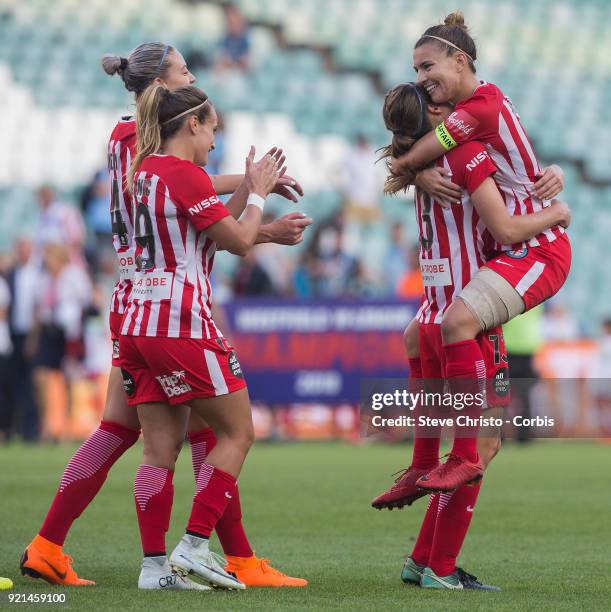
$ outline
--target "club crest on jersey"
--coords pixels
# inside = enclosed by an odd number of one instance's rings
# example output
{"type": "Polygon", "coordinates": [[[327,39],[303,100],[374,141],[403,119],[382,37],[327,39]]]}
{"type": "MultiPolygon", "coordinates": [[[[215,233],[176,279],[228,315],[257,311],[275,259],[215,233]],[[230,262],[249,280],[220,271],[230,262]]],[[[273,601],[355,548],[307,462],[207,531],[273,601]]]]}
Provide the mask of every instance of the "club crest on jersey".
{"type": "Polygon", "coordinates": [[[132,375],[121,367],[121,371],[123,383],[123,387],[126,394],[130,397],[135,393],[135,381],[132,375]]]}
{"type": "Polygon", "coordinates": [[[170,398],[178,396],[188,392],[192,390],[192,387],[185,381],[186,375],[185,370],[173,371],[170,374],[158,376],[156,378],[162,387],[167,397],[170,398]]]}
{"type": "Polygon", "coordinates": [[[528,248],[524,246],[524,248],[512,250],[506,252],[506,255],[514,259],[521,259],[527,256],[528,252],[528,248]]]}

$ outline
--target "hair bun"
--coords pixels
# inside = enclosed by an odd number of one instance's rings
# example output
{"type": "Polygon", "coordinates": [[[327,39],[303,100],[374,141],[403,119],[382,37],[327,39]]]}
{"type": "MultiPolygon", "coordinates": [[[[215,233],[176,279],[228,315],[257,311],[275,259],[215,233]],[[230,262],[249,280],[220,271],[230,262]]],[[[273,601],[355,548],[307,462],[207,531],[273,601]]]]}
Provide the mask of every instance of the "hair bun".
{"type": "Polygon", "coordinates": [[[460,28],[466,31],[469,31],[465,23],[464,14],[460,11],[454,11],[445,17],[444,24],[448,26],[455,26],[460,28]]]}
{"type": "Polygon", "coordinates": [[[103,70],[109,75],[113,75],[120,71],[120,70],[124,70],[127,65],[127,59],[119,56],[113,55],[104,55],[101,61],[103,70]]]}

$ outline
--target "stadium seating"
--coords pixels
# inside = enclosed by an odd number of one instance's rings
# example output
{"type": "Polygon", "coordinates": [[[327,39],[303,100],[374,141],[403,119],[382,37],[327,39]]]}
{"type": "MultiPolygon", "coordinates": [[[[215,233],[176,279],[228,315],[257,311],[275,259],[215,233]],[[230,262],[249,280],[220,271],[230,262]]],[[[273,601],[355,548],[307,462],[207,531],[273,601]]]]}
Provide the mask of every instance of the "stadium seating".
{"type": "MultiPolygon", "coordinates": [[[[383,88],[412,77],[411,46],[427,25],[437,22],[448,9],[442,0],[417,3],[401,0],[240,0],[236,2],[256,25],[251,29],[252,69],[247,72],[219,72],[210,67],[196,67],[198,82],[227,116],[226,168],[238,170],[250,142],[261,148],[277,142],[288,143],[287,151],[309,195],[303,206],[318,219],[338,205],[336,173],[353,137],[362,132],[378,145],[388,139],[380,116],[383,88]],[[279,26],[288,46],[282,46],[270,26],[279,26]],[[320,49],[327,49],[336,69],[331,71],[320,49]]],[[[224,27],[222,1],[184,2],[177,0],[124,0],[119,11],[104,0],[53,0],[0,0],[0,89],[3,101],[0,128],[4,141],[0,154],[0,245],[6,245],[18,224],[21,230],[32,216],[32,189],[46,180],[69,192],[80,187],[103,163],[106,138],[117,116],[129,111],[131,100],[117,79],[111,80],[100,70],[99,58],[108,51],[125,53],[144,40],[169,41],[188,55],[193,50],[212,60],[224,27]]],[[[461,6],[478,42],[480,76],[500,84],[516,104],[543,160],[582,160],[588,182],[569,161],[561,163],[567,172],[566,198],[574,205],[573,237],[575,265],[581,272],[571,279],[564,298],[579,311],[598,317],[604,314],[606,300],[587,299],[592,289],[609,286],[603,266],[589,265],[604,248],[611,225],[611,150],[603,145],[611,138],[611,2],[501,0],[495,3],[467,0],[461,6]]],[[[412,217],[401,200],[382,201],[389,219],[412,217]]],[[[374,231],[375,240],[386,233],[374,231]]]]}

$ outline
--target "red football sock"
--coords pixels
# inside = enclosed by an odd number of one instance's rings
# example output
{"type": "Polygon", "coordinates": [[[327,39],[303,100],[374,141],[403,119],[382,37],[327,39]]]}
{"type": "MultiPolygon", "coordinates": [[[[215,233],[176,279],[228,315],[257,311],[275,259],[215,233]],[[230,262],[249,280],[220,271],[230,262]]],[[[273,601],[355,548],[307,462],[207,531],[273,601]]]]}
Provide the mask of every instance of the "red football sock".
{"type": "Polygon", "coordinates": [[[430,496],[428,506],[413,550],[410,556],[415,562],[421,565],[428,566],[430,554],[433,542],[438,511],[438,505],[440,494],[435,494],[430,496]]]}
{"type": "MultiPolygon", "coordinates": [[[[415,429],[413,454],[411,463],[412,467],[422,469],[433,469],[438,465],[440,442],[440,428],[416,425],[415,429]]],[[[409,358],[409,385],[408,383],[409,392],[416,394],[424,389],[424,385],[422,367],[420,358],[409,358]]],[[[427,412],[420,403],[416,404],[412,413],[417,419],[421,415],[425,415],[427,412]]]]}
{"type": "Polygon", "coordinates": [[[121,455],[136,442],[139,436],[139,431],[130,429],[117,423],[102,421],[99,426],[79,448],[69,461],[62,476],[59,487],[38,535],[62,547],[68,532],[73,523],[93,500],[105,481],[109,470],[121,455]]]}
{"type": "Polygon", "coordinates": [[[173,481],[174,472],[166,468],[144,465],[139,466],[136,476],[134,487],[134,496],[144,556],[161,556],[166,554],[165,535],[169,527],[174,492],[173,481]]]}
{"type": "Polygon", "coordinates": [[[429,559],[429,567],[439,576],[446,576],[454,572],[456,568],[456,561],[462,546],[472,518],[481,483],[473,486],[465,485],[452,492],[440,494],[438,512],[433,543],[429,559]]]}
{"type": "MultiPolygon", "coordinates": [[[[446,345],[443,348],[446,365],[446,377],[450,385],[450,392],[455,393],[468,393],[472,394],[481,393],[484,388],[486,375],[485,362],[480,347],[476,340],[467,340],[446,345]]],[[[477,442],[478,427],[474,425],[467,427],[455,428],[454,444],[451,452],[469,461],[474,462],[478,461],[477,442]]],[[[477,418],[481,412],[480,408],[465,408],[459,412],[455,412],[455,416],[462,414],[477,418]]]]}
{"type": "MultiPolygon", "coordinates": [[[[238,487],[236,485],[234,494],[221,517],[217,523],[215,529],[225,555],[248,558],[254,554],[244,530],[242,519],[241,505],[238,487]]],[[[208,428],[187,434],[192,450],[192,463],[196,481],[203,463],[216,444],[216,439],[212,430],[208,428]]]]}
{"type": "Polygon", "coordinates": [[[236,487],[236,480],[232,475],[209,464],[204,463],[200,469],[191,513],[187,527],[187,532],[200,537],[208,537],[225,511],[229,502],[234,498],[236,487]]]}

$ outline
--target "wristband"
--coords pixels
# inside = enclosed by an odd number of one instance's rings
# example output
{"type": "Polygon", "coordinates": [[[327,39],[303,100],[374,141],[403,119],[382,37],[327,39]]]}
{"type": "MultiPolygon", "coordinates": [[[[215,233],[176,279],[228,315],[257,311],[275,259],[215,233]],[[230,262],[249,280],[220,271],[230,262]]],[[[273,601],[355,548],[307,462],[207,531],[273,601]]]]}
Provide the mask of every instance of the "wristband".
{"type": "Polygon", "coordinates": [[[259,195],[255,193],[250,193],[247,200],[247,205],[253,205],[257,207],[262,211],[263,211],[265,202],[265,198],[264,198],[259,195]]]}

